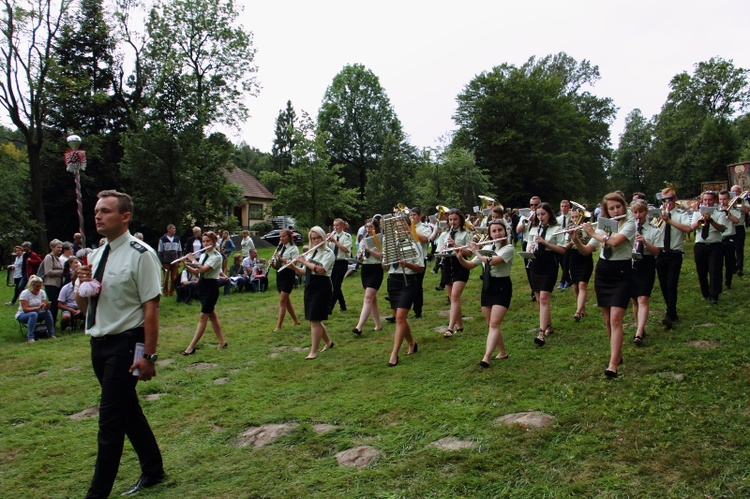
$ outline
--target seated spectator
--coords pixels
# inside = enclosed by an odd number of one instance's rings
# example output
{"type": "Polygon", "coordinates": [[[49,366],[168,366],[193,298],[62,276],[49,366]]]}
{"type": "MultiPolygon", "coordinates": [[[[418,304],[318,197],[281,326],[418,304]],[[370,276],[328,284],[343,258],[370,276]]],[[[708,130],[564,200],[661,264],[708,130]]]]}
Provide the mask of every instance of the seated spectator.
{"type": "Polygon", "coordinates": [[[53,317],[49,309],[49,305],[45,291],[42,288],[43,284],[43,280],[39,277],[35,275],[30,275],[27,287],[21,294],[19,298],[19,307],[15,317],[19,322],[27,325],[27,342],[32,343],[36,342],[35,333],[37,324],[40,319],[43,320],[47,327],[47,333],[50,338],[55,338],[53,317]]]}
{"type": "Polygon", "coordinates": [[[241,253],[236,253],[233,258],[233,264],[229,268],[227,275],[229,276],[229,281],[232,287],[236,287],[239,292],[242,292],[246,287],[248,280],[245,269],[242,264],[243,259],[241,253]]]}
{"type": "Polygon", "coordinates": [[[251,249],[248,256],[242,261],[242,265],[244,269],[244,276],[248,279],[252,278],[253,274],[253,269],[259,262],[257,250],[251,249]]]}
{"type": "Polygon", "coordinates": [[[81,313],[75,300],[75,293],[74,284],[79,264],[77,258],[71,256],[66,263],[66,266],[69,267],[69,275],[68,282],[62,288],[58,297],[58,309],[62,311],[61,318],[61,328],[64,330],[70,330],[73,321],[86,317],[81,313]]]}
{"type": "Polygon", "coordinates": [[[218,280],[217,278],[219,288],[224,288],[224,294],[225,296],[229,294],[231,290],[232,283],[230,281],[229,277],[221,270],[218,280]]]}
{"type": "Polygon", "coordinates": [[[177,302],[183,302],[187,304],[191,303],[192,300],[198,298],[198,277],[190,273],[183,268],[183,270],[180,275],[179,282],[175,282],[175,289],[177,296],[177,302]]]}
{"type": "Polygon", "coordinates": [[[258,291],[262,292],[268,290],[268,279],[265,273],[265,266],[260,262],[254,266],[248,286],[250,291],[258,291]]]}

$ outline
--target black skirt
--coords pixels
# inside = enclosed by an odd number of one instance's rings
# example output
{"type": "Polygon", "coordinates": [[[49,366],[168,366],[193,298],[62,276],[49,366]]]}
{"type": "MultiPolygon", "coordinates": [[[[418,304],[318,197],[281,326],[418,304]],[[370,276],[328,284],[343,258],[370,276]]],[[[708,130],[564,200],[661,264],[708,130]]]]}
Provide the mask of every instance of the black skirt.
{"type": "Polygon", "coordinates": [[[309,321],[323,321],[328,319],[331,298],[333,291],[330,277],[323,275],[310,275],[306,282],[304,298],[305,319],[309,321]]]}
{"type": "Polygon", "coordinates": [[[296,277],[296,273],[292,269],[288,268],[281,271],[278,271],[276,275],[277,285],[277,290],[280,294],[282,292],[291,293],[295,283],[296,277]]]}
{"type": "Polygon", "coordinates": [[[552,292],[557,282],[558,270],[558,263],[554,252],[550,251],[541,251],[535,253],[536,259],[532,260],[530,265],[531,273],[531,284],[533,292],[539,292],[543,291],[552,292]]]}
{"type": "Polygon", "coordinates": [[[201,277],[198,282],[198,297],[201,304],[201,313],[209,314],[215,310],[215,306],[219,297],[219,287],[217,279],[206,279],[201,277]]]}
{"type": "Polygon", "coordinates": [[[593,254],[583,256],[578,250],[572,250],[570,258],[570,269],[571,281],[575,284],[580,282],[584,282],[588,283],[590,281],[593,271],[593,254]]]}
{"type": "Polygon", "coordinates": [[[417,276],[414,274],[393,273],[388,275],[387,288],[391,306],[392,309],[409,309],[412,307],[418,288],[417,276]]]}
{"type": "Polygon", "coordinates": [[[466,283],[469,279],[470,271],[461,265],[455,255],[450,257],[445,257],[443,261],[441,284],[444,285],[451,285],[455,282],[462,282],[466,283]]]}
{"type": "Polygon", "coordinates": [[[631,298],[636,298],[640,296],[645,296],[650,297],[655,283],[656,269],[656,260],[654,256],[648,255],[644,255],[642,259],[634,262],[632,266],[630,289],[631,298]]]}
{"type": "Polygon", "coordinates": [[[630,299],[630,277],[632,269],[631,260],[621,260],[609,261],[600,258],[596,266],[595,285],[595,290],[597,298],[597,303],[599,307],[615,307],[627,309],[630,299]]]}
{"type": "Polygon", "coordinates": [[[382,284],[384,274],[384,270],[381,264],[364,264],[360,266],[360,275],[363,289],[371,288],[379,290],[382,284]]]}
{"type": "Polygon", "coordinates": [[[512,282],[510,277],[490,277],[489,289],[485,290],[483,289],[481,295],[481,307],[491,307],[497,305],[509,308],[512,296],[512,282]]]}

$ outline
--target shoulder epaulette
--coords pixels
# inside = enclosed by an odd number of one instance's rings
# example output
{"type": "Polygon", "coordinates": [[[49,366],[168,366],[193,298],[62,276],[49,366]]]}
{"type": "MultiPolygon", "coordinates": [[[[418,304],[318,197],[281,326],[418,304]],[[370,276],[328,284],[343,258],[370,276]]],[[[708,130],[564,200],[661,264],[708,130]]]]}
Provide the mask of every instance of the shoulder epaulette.
{"type": "Polygon", "coordinates": [[[144,253],[148,251],[148,249],[138,241],[130,241],[130,246],[141,253],[144,253]]]}

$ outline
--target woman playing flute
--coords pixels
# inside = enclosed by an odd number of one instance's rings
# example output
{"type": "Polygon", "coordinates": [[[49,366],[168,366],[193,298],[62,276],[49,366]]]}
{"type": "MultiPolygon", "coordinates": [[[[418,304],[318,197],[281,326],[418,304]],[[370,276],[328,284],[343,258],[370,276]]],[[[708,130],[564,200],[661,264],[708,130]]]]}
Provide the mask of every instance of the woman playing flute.
{"type": "Polygon", "coordinates": [[[279,303],[279,310],[277,324],[272,332],[280,332],[287,311],[293,320],[295,326],[300,325],[294,310],[290,297],[296,278],[294,270],[290,268],[280,269],[281,266],[295,259],[300,254],[293,241],[293,235],[292,231],[288,229],[280,230],[280,242],[279,247],[273,256],[272,263],[277,272],[277,290],[280,296],[279,303]]]}

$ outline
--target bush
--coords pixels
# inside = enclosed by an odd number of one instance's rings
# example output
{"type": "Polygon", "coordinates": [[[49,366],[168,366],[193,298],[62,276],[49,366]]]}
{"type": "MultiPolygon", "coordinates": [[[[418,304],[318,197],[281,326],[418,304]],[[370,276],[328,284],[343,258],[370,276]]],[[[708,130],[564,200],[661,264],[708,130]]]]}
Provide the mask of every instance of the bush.
{"type": "Polygon", "coordinates": [[[256,232],[262,235],[272,230],[273,228],[272,224],[266,221],[258,222],[252,225],[249,230],[256,232]]]}

